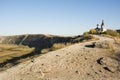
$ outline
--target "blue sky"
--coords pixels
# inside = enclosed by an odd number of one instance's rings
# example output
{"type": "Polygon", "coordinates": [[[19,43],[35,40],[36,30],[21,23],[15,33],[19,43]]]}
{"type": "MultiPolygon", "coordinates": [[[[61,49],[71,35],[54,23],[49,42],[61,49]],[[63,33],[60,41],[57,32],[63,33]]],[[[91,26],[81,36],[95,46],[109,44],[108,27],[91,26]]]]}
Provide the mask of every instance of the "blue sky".
{"type": "Polygon", "coordinates": [[[97,27],[96,26],[96,24],[101,24],[102,19],[104,19],[106,27],[112,29],[119,29],[120,27],[120,0],[0,0],[0,35],[9,35],[28,34],[45,34],[64,35],[69,35],[69,36],[73,35],[77,35],[81,34],[85,31],[87,31],[91,28],[97,27]]]}

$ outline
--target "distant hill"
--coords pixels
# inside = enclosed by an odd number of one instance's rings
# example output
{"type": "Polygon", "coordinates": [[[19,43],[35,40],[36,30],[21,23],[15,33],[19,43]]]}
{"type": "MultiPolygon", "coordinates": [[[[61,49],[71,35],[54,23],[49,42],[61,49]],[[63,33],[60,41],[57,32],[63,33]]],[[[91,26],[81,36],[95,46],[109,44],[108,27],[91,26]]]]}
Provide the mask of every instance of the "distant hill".
{"type": "Polygon", "coordinates": [[[15,44],[20,45],[18,44],[26,45],[30,47],[35,47],[36,52],[37,51],[40,51],[45,48],[49,48],[49,47],[53,46],[54,43],[69,43],[67,42],[73,43],[80,42],[84,40],[85,39],[89,40],[90,38],[91,40],[91,37],[79,36],[67,37],[61,36],[51,35],[37,34],[28,34],[26,35],[9,36],[1,36],[0,39],[0,43],[3,44],[15,44]]]}

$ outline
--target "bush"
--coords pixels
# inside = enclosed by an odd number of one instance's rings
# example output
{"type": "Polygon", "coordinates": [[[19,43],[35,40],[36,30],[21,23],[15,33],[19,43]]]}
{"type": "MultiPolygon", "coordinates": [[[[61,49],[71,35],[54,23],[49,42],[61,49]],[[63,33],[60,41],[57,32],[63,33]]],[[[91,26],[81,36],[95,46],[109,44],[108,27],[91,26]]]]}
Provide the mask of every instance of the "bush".
{"type": "Polygon", "coordinates": [[[117,31],[111,30],[107,30],[105,33],[105,34],[113,36],[119,36],[120,35],[117,31]]]}
{"type": "Polygon", "coordinates": [[[92,29],[88,32],[91,34],[96,34],[96,30],[94,29],[92,29]]]}
{"type": "Polygon", "coordinates": [[[89,32],[84,32],[83,34],[84,36],[88,36],[89,34],[89,32]]]}

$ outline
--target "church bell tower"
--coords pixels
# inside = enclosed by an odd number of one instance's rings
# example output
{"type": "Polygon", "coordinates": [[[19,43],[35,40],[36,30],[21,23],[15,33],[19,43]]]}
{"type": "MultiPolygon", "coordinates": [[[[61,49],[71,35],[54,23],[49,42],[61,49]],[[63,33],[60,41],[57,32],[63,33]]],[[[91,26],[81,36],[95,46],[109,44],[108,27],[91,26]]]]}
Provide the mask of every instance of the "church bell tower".
{"type": "Polygon", "coordinates": [[[102,20],[101,28],[101,32],[105,32],[106,30],[104,22],[104,20],[102,20]]]}

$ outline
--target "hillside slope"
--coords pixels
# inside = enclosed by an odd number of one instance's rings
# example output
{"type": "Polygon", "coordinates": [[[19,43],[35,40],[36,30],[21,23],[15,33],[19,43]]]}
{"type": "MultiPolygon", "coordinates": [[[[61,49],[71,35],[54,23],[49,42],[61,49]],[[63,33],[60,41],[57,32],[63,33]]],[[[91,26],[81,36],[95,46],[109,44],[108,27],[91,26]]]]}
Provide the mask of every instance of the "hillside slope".
{"type": "MultiPolygon", "coordinates": [[[[6,69],[11,67],[15,65],[17,62],[17,64],[30,59],[34,57],[36,57],[42,54],[43,53],[44,53],[58,49],[75,43],[82,42],[85,40],[87,41],[92,40],[95,38],[91,36],[75,36],[69,37],[52,35],[36,34],[25,34],[27,35],[23,35],[9,36],[0,36],[0,42],[1,48],[0,46],[1,51],[0,52],[0,57],[3,53],[5,53],[3,54],[7,56],[2,56],[4,57],[1,58],[2,62],[0,62],[0,71],[2,70],[6,70],[6,69]],[[16,52],[18,50],[13,50],[10,48],[12,50],[9,50],[9,53],[7,49],[3,52],[2,47],[2,45],[6,45],[6,47],[9,46],[14,45],[19,46],[23,45],[21,46],[28,46],[32,49],[35,49],[33,50],[32,51],[25,54],[26,53],[21,53],[20,51],[16,52]],[[10,54],[12,55],[8,55],[6,54],[10,54]],[[23,54],[25,55],[22,55],[23,54]]],[[[23,48],[23,50],[25,50],[28,48],[23,48]]]]}
{"type": "MultiPolygon", "coordinates": [[[[92,42],[81,43],[70,46],[56,51],[50,52],[35,59],[34,62],[29,61],[22,63],[19,65],[2,72],[0,72],[0,80],[120,80],[120,62],[117,60],[107,55],[111,53],[106,49],[88,47],[84,47],[87,45],[91,45],[94,41],[90,41],[92,42]]],[[[100,42],[109,41],[114,44],[114,40],[113,39],[99,36],[95,36],[101,39],[100,40],[94,42],[102,41],[100,42]]]]}

